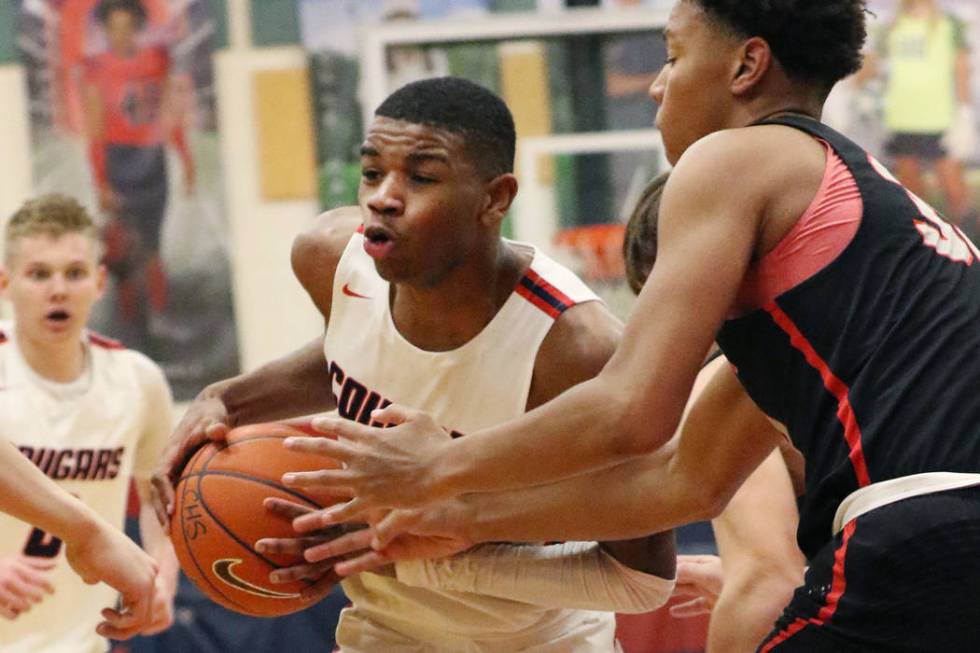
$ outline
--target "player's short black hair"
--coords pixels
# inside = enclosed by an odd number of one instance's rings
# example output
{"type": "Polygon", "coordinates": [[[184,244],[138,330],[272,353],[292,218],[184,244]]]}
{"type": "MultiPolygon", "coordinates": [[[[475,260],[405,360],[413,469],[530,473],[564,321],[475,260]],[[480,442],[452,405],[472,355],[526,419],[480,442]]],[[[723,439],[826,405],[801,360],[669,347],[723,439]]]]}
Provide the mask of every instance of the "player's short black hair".
{"type": "Polygon", "coordinates": [[[388,96],[375,111],[376,116],[431,126],[461,135],[475,160],[485,172],[493,176],[513,171],[516,142],[516,133],[512,114],[502,99],[491,91],[473,82],[458,77],[438,77],[409,83],[388,96]]]}
{"type": "Polygon", "coordinates": [[[652,180],[643,190],[632,212],[626,227],[623,244],[623,252],[627,282],[634,293],[639,293],[651,271],[656,259],[658,243],[657,228],[660,203],[663,191],[669,177],[669,172],[665,172],[652,180]]]}
{"type": "Polygon", "coordinates": [[[141,0],[101,0],[96,9],[96,17],[102,24],[106,23],[110,14],[116,11],[124,11],[130,13],[133,17],[138,28],[143,28],[147,19],[147,12],[141,0]]]}
{"type": "Polygon", "coordinates": [[[774,55],[790,77],[802,81],[816,83],[827,93],[836,82],[861,69],[861,54],[866,38],[866,0],[689,0],[702,8],[718,23],[742,38],[761,37],[768,43],[774,55]]]}

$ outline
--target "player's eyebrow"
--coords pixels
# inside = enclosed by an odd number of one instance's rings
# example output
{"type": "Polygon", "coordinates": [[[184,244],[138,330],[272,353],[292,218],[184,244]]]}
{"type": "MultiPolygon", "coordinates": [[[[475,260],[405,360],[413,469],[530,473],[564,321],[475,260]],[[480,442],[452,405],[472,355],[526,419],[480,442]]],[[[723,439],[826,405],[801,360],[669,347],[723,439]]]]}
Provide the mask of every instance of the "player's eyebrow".
{"type": "Polygon", "coordinates": [[[428,161],[432,161],[449,164],[450,160],[447,154],[440,151],[419,151],[417,152],[413,152],[407,155],[408,160],[414,163],[419,163],[428,161]]]}

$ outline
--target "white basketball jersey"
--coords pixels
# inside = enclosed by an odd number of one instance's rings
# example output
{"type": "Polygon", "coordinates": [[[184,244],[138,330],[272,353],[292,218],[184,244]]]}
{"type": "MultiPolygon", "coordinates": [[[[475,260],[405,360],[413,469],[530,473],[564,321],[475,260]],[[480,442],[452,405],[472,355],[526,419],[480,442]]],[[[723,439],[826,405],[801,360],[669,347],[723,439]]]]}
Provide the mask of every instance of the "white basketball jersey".
{"type": "MultiPolygon", "coordinates": [[[[14,444],[48,476],[91,507],[110,523],[123,529],[130,477],[150,478],[172,427],[172,400],[168,386],[159,367],[143,355],[93,333],[85,333],[86,370],[78,380],[68,383],[52,382],[37,375],[22,358],[10,323],[0,323],[0,436],[14,444]]],[[[5,653],[102,653],[109,645],[94,632],[102,609],[116,604],[116,591],[104,584],[88,586],[69,568],[60,540],[0,512],[0,556],[23,554],[57,558],[59,564],[48,574],[56,592],[13,621],[0,621],[0,652],[5,653]]]]}
{"type": "MultiPolygon", "coordinates": [[[[340,416],[369,424],[371,410],[394,402],[428,412],[443,427],[458,437],[514,418],[525,412],[538,348],[561,312],[574,304],[599,299],[574,274],[536,250],[529,269],[494,318],[477,336],[453,351],[427,352],[408,342],[397,330],[390,313],[389,284],[377,274],[373,260],[363,251],[363,235],[354,234],[336,269],[330,317],[325,336],[325,352],[340,416]]],[[[388,576],[366,573],[345,580],[343,586],[352,604],[341,616],[336,638],[343,651],[514,651],[547,650],[567,652],[614,650],[614,615],[607,613],[546,608],[477,594],[411,588],[388,576]]]]}

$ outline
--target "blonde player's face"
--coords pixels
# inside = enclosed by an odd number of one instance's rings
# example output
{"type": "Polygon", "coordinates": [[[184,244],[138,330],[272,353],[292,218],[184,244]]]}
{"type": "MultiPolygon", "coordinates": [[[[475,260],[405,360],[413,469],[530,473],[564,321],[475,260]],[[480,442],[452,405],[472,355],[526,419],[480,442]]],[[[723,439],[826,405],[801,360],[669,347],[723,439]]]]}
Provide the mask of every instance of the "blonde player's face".
{"type": "Polygon", "coordinates": [[[97,263],[96,245],[89,236],[71,233],[56,237],[41,235],[21,238],[13,244],[9,268],[4,269],[1,277],[4,295],[12,304],[19,334],[44,342],[58,342],[78,338],[89,318],[92,307],[103,293],[106,281],[105,268],[97,263]]]}
{"type": "Polygon", "coordinates": [[[656,125],[661,131],[668,160],[675,164],[687,148],[703,136],[723,128],[732,102],[730,84],[738,68],[732,59],[740,42],[712,23],[702,8],[692,0],[679,0],[671,11],[665,31],[668,59],[649,91],[651,98],[660,106],[656,118],[656,125]]]}
{"type": "Polygon", "coordinates": [[[462,136],[442,129],[377,116],[371,123],[361,149],[362,174],[359,189],[359,203],[364,221],[365,251],[373,258],[379,274],[388,281],[434,286],[466,260],[480,234],[480,217],[486,195],[486,182],[470,159],[462,136]]]}

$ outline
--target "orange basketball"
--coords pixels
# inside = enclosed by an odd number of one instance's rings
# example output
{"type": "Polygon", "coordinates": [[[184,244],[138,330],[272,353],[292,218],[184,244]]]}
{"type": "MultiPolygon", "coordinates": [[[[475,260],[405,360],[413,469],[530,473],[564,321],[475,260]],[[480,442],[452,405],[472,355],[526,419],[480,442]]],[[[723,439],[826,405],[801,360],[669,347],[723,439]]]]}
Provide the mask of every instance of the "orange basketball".
{"type": "Polygon", "coordinates": [[[228,435],[226,444],[208,443],[196,452],[186,465],[175,487],[176,500],[170,536],[183,571],[209,598],[232,611],[255,616],[278,616],[301,610],[316,602],[319,598],[303,599],[299,593],[313,581],[298,581],[286,584],[273,584],[268,577],[273,570],[302,563],[300,556],[258,553],[254,549],[255,541],[265,537],[288,538],[297,536],[287,520],[269,513],[262,504],[265,497],[277,497],[314,508],[325,507],[309,495],[281,485],[281,476],[288,471],[309,471],[333,467],[327,459],[287,450],[283,445],[284,438],[305,433],[283,424],[259,424],[234,428],[228,435]]]}

